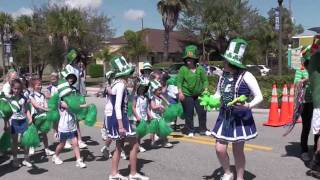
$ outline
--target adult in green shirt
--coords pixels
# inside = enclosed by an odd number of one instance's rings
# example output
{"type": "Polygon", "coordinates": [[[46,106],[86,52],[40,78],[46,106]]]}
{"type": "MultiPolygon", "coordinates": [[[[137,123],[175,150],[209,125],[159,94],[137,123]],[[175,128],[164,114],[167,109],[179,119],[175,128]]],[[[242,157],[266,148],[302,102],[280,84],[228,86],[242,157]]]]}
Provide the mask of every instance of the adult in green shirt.
{"type": "MultiPolygon", "coordinates": [[[[304,83],[305,85],[306,90],[304,99],[303,104],[303,109],[301,114],[302,122],[302,129],[300,139],[301,155],[301,159],[306,162],[310,161],[311,159],[309,155],[308,142],[308,138],[310,131],[313,112],[313,107],[312,96],[309,79],[309,74],[307,70],[310,60],[311,52],[311,46],[306,46],[302,51],[303,56],[301,59],[301,68],[296,70],[294,82],[296,86],[300,83],[304,83]]],[[[318,148],[317,147],[317,142],[319,138],[319,134],[315,135],[314,136],[314,149],[318,148]]]]}
{"type": "Polygon", "coordinates": [[[194,136],[195,131],[193,118],[194,114],[194,109],[196,109],[199,121],[199,129],[200,135],[210,135],[210,133],[207,129],[206,123],[207,121],[206,111],[205,111],[203,106],[201,106],[198,97],[207,89],[208,85],[208,78],[204,69],[202,66],[198,65],[199,58],[198,55],[198,51],[197,47],[193,45],[190,45],[185,48],[183,55],[183,60],[185,65],[181,67],[178,73],[177,78],[177,85],[179,92],[179,99],[182,103],[186,121],[185,128],[189,137],[194,136]]]}

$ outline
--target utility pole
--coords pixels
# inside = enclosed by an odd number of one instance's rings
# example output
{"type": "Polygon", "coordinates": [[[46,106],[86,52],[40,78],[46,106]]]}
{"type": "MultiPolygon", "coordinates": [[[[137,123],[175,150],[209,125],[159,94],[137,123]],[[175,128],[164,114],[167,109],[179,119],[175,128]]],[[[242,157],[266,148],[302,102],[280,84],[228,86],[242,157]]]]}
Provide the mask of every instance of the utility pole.
{"type": "Polygon", "coordinates": [[[141,27],[143,31],[144,27],[143,16],[141,19],[141,27]]]}
{"type": "Polygon", "coordinates": [[[278,42],[279,48],[279,56],[278,69],[279,67],[278,71],[278,75],[281,76],[282,76],[282,6],[283,0],[278,0],[279,8],[279,38],[278,42]]]}

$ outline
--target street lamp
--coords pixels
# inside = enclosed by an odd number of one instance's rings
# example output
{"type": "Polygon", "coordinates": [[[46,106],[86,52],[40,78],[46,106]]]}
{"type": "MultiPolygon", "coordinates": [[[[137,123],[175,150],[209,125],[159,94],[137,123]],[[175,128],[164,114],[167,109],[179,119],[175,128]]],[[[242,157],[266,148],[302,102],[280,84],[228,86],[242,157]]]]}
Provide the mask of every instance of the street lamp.
{"type": "Polygon", "coordinates": [[[278,69],[279,67],[278,71],[278,75],[281,76],[282,74],[282,6],[283,0],[278,0],[279,18],[279,43],[278,41],[279,49],[279,56],[278,69]]]}

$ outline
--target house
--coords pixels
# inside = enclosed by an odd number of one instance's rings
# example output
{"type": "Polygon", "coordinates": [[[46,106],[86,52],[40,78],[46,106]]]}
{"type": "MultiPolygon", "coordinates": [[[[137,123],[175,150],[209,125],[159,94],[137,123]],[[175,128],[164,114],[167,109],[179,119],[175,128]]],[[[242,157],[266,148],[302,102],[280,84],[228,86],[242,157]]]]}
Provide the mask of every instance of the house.
{"type": "Polygon", "coordinates": [[[295,48],[302,46],[306,46],[312,44],[313,42],[314,36],[318,34],[317,33],[313,31],[307,30],[306,30],[301,34],[299,34],[292,37],[292,47],[295,48]]]}
{"type": "MultiPolygon", "coordinates": [[[[146,56],[142,57],[140,57],[141,61],[149,61],[152,63],[157,63],[162,62],[164,61],[163,57],[164,51],[164,30],[158,29],[153,29],[147,28],[142,30],[144,35],[144,37],[143,35],[145,45],[149,48],[149,52],[146,56]]],[[[188,36],[184,33],[180,31],[172,31],[174,32],[170,32],[169,45],[169,61],[179,61],[180,58],[183,50],[186,45],[191,43],[195,43],[196,41],[194,37],[193,38],[188,36]]],[[[127,44],[127,43],[123,36],[120,37],[112,38],[107,41],[106,43],[108,46],[111,53],[119,51],[121,47],[122,47],[127,44]]]]}

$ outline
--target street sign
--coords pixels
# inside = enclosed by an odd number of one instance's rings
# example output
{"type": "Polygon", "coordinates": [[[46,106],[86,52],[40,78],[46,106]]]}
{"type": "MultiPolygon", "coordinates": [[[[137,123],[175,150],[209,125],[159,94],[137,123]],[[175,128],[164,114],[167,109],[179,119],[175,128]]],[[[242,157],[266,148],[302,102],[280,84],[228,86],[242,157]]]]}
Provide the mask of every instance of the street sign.
{"type": "Polygon", "coordinates": [[[12,49],[11,48],[11,44],[10,43],[6,43],[4,44],[5,50],[5,54],[11,54],[12,49]]]}
{"type": "Polygon", "coordinates": [[[280,29],[280,14],[279,10],[276,10],[275,13],[275,31],[279,31],[280,29]]]}

